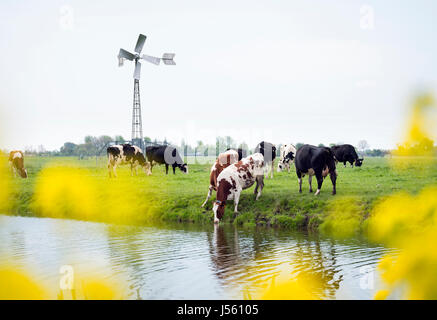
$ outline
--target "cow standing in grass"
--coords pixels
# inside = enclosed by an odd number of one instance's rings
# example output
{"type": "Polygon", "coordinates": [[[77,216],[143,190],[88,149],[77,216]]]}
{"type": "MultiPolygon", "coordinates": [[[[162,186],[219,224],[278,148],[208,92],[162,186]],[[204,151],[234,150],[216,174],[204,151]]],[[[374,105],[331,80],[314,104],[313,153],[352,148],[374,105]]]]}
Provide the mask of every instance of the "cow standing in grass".
{"type": "Polygon", "coordinates": [[[280,147],[280,158],[277,171],[280,172],[286,169],[290,172],[291,165],[293,162],[296,155],[296,148],[294,145],[290,144],[285,144],[280,147]]]}
{"type": "Polygon", "coordinates": [[[152,169],[155,164],[165,164],[166,174],[168,174],[168,170],[170,165],[172,165],[174,175],[177,166],[183,173],[188,174],[188,165],[182,161],[182,159],[179,153],[175,147],[163,145],[159,145],[157,146],[150,146],[146,148],[146,153],[147,159],[150,163],[149,174],[152,174],[152,169]]]}
{"type": "Polygon", "coordinates": [[[255,153],[260,153],[263,155],[265,164],[266,178],[268,177],[270,171],[270,173],[271,178],[273,178],[274,166],[274,161],[276,157],[276,148],[273,144],[268,142],[262,141],[257,145],[255,149],[255,153]]]}
{"type": "Polygon", "coordinates": [[[240,161],[229,166],[220,173],[217,179],[217,193],[216,200],[213,207],[214,217],[214,223],[218,223],[221,218],[223,217],[226,203],[229,200],[234,200],[234,213],[238,213],[238,205],[241,191],[250,187],[256,182],[256,186],[254,192],[256,195],[256,200],[260,198],[264,184],[263,180],[264,178],[263,172],[264,166],[264,156],[260,153],[256,153],[248,157],[244,158],[240,161]]]}
{"type": "Polygon", "coordinates": [[[331,147],[332,150],[334,154],[336,161],[343,163],[345,168],[348,161],[351,165],[351,167],[353,167],[355,162],[355,166],[359,167],[362,165],[363,159],[364,158],[359,158],[353,146],[349,144],[343,144],[345,145],[340,145],[331,147]]]}
{"type": "Polygon", "coordinates": [[[17,176],[17,172],[22,178],[27,178],[27,171],[24,167],[24,156],[23,152],[18,150],[15,150],[10,152],[9,157],[9,162],[11,169],[12,172],[15,177],[17,176]]]}
{"type": "Polygon", "coordinates": [[[121,165],[130,164],[131,172],[132,177],[134,170],[137,176],[138,174],[137,167],[141,166],[146,174],[149,166],[140,148],[136,146],[128,144],[124,144],[122,145],[114,145],[107,148],[108,164],[108,171],[110,179],[114,174],[114,177],[117,177],[116,170],[117,166],[121,165]]]}
{"type": "Polygon", "coordinates": [[[331,149],[327,147],[317,147],[310,145],[305,145],[297,150],[295,161],[296,173],[298,177],[299,187],[299,192],[302,193],[302,179],[307,173],[309,177],[309,183],[310,187],[308,191],[312,192],[312,176],[315,175],[318,183],[318,187],[315,195],[319,195],[324,179],[329,173],[333,187],[332,195],[336,195],[336,182],[337,174],[334,155],[331,149]]]}
{"type": "Polygon", "coordinates": [[[210,198],[213,190],[217,192],[217,179],[220,173],[226,168],[230,165],[235,163],[239,161],[239,154],[237,151],[230,149],[223,153],[219,154],[217,159],[213,165],[211,169],[210,176],[210,181],[209,190],[206,199],[201,207],[204,207],[210,198]]]}

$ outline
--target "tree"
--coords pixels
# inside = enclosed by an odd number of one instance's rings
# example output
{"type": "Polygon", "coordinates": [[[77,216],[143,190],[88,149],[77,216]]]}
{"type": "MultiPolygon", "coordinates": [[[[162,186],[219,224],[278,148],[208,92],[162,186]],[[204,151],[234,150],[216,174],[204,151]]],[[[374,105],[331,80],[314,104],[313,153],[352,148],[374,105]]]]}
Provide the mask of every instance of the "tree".
{"type": "Polygon", "coordinates": [[[304,143],[298,142],[296,145],[296,149],[298,149],[304,145],[304,143]]]}
{"type": "Polygon", "coordinates": [[[360,140],[357,145],[359,150],[363,152],[368,149],[370,148],[370,147],[367,141],[365,140],[360,140]]]}
{"type": "Polygon", "coordinates": [[[125,143],[125,139],[120,135],[116,135],[114,139],[116,143],[125,143]]]}
{"type": "Polygon", "coordinates": [[[322,143],[321,143],[317,146],[320,147],[324,147],[326,146],[322,143]]]}
{"type": "Polygon", "coordinates": [[[70,156],[74,155],[77,147],[77,145],[73,143],[69,142],[65,142],[63,146],[60,149],[61,154],[66,156],[70,156]]]}

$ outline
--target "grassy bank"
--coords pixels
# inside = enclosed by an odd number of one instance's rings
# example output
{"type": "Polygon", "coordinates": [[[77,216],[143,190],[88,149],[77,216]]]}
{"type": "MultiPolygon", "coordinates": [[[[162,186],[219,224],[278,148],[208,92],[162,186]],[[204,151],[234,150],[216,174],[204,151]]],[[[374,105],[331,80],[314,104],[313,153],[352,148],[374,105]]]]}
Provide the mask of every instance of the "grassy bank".
{"type": "MultiPolygon", "coordinates": [[[[351,198],[357,202],[364,219],[378,199],[398,191],[404,190],[415,194],[427,185],[434,184],[437,180],[437,160],[410,163],[401,169],[392,167],[387,158],[366,158],[363,167],[357,168],[338,166],[337,196],[331,196],[332,187],[329,179],[325,180],[321,194],[317,197],[308,192],[308,180],[304,178],[303,193],[299,194],[295,171],[276,173],[274,179],[266,179],[264,191],[259,201],[254,202],[253,187],[242,192],[239,206],[240,214],[234,218],[232,201],[227,207],[224,222],[247,226],[256,225],[278,226],[283,228],[316,229],[324,217],[324,213],[337,199],[351,198]]],[[[34,195],[40,173],[46,167],[56,165],[82,168],[93,179],[103,183],[114,192],[127,192],[119,188],[119,181],[127,182],[135,188],[135,201],[144,204],[136,213],[135,222],[146,222],[150,220],[173,221],[203,223],[212,223],[213,215],[211,211],[213,196],[205,209],[200,208],[208,189],[210,164],[189,164],[189,174],[185,175],[180,172],[166,176],[164,167],[155,167],[152,176],[147,176],[142,172],[138,176],[130,177],[130,170],[126,167],[118,168],[119,180],[108,181],[105,157],[99,158],[96,165],[95,158],[80,160],[73,158],[54,158],[26,157],[26,164],[29,174],[29,179],[13,179],[12,183],[11,206],[7,213],[26,216],[37,216],[43,214],[34,208],[34,195]]],[[[105,220],[105,215],[97,218],[89,217],[90,220],[105,220]]],[[[313,178],[313,187],[317,183],[313,178]]]]}

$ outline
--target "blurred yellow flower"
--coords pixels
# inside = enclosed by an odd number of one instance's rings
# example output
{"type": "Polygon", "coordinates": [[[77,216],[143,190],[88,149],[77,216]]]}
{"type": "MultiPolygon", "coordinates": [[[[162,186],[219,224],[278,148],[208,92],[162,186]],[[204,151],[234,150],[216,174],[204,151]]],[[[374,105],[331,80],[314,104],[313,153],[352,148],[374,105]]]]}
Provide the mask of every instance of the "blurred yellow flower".
{"type": "Polygon", "coordinates": [[[34,300],[49,299],[46,290],[40,285],[31,279],[27,274],[23,272],[18,270],[18,268],[4,267],[0,268],[0,300],[34,300]]]}

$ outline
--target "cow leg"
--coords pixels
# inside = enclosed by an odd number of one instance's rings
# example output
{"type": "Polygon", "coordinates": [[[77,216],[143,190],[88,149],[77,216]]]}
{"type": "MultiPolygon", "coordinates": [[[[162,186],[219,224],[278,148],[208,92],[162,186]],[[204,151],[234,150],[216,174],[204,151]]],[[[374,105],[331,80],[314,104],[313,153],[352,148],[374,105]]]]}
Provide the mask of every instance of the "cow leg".
{"type": "Polygon", "coordinates": [[[238,205],[241,192],[241,190],[239,189],[235,192],[234,197],[234,213],[238,214],[238,205]]]}
{"type": "Polygon", "coordinates": [[[131,172],[131,176],[133,176],[133,172],[134,168],[132,162],[130,165],[131,172]]]}
{"type": "Polygon", "coordinates": [[[114,177],[117,178],[116,169],[116,165],[113,165],[112,168],[114,177]]]}
{"type": "Polygon", "coordinates": [[[330,177],[333,187],[333,189],[332,194],[335,195],[336,193],[336,181],[337,175],[336,170],[335,172],[331,173],[333,172],[330,173],[330,177]]]}
{"type": "Polygon", "coordinates": [[[168,175],[168,172],[169,166],[170,165],[166,164],[165,163],[166,175],[168,175]]]}
{"type": "Polygon", "coordinates": [[[261,195],[262,191],[264,186],[263,177],[264,176],[260,175],[256,177],[256,186],[254,192],[256,195],[255,201],[256,200],[258,200],[261,195]],[[259,187],[259,192],[258,190],[259,187]]]}
{"type": "Polygon", "coordinates": [[[310,175],[308,176],[309,186],[309,192],[312,193],[313,192],[312,187],[312,175],[310,175]]]}
{"type": "Polygon", "coordinates": [[[274,159],[271,164],[271,170],[270,175],[271,173],[271,179],[273,179],[274,165],[274,159]]]}
{"type": "Polygon", "coordinates": [[[109,163],[107,167],[108,167],[108,170],[109,178],[112,178],[112,173],[111,175],[112,167],[109,163]]]}
{"type": "Polygon", "coordinates": [[[316,175],[318,186],[317,190],[315,194],[317,196],[320,192],[323,182],[323,177],[321,172],[316,172],[316,175]]]}
{"type": "Polygon", "coordinates": [[[299,186],[299,193],[302,193],[302,175],[300,171],[295,172],[297,173],[299,186]]]}
{"type": "Polygon", "coordinates": [[[343,163],[345,168],[346,168],[346,163],[348,162],[344,161],[343,163]]]}
{"type": "Polygon", "coordinates": [[[200,206],[203,207],[205,206],[207,202],[210,198],[212,194],[212,193],[213,188],[210,184],[209,189],[206,199],[202,205],[200,206]]]}
{"type": "Polygon", "coordinates": [[[173,173],[174,175],[175,173],[176,165],[174,164],[172,165],[173,173]]]}
{"type": "Polygon", "coordinates": [[[148,172],[148,175],[151,175],[152,174],[153,162],[152,160],[150,163],[150,164],[148,172]]]}

